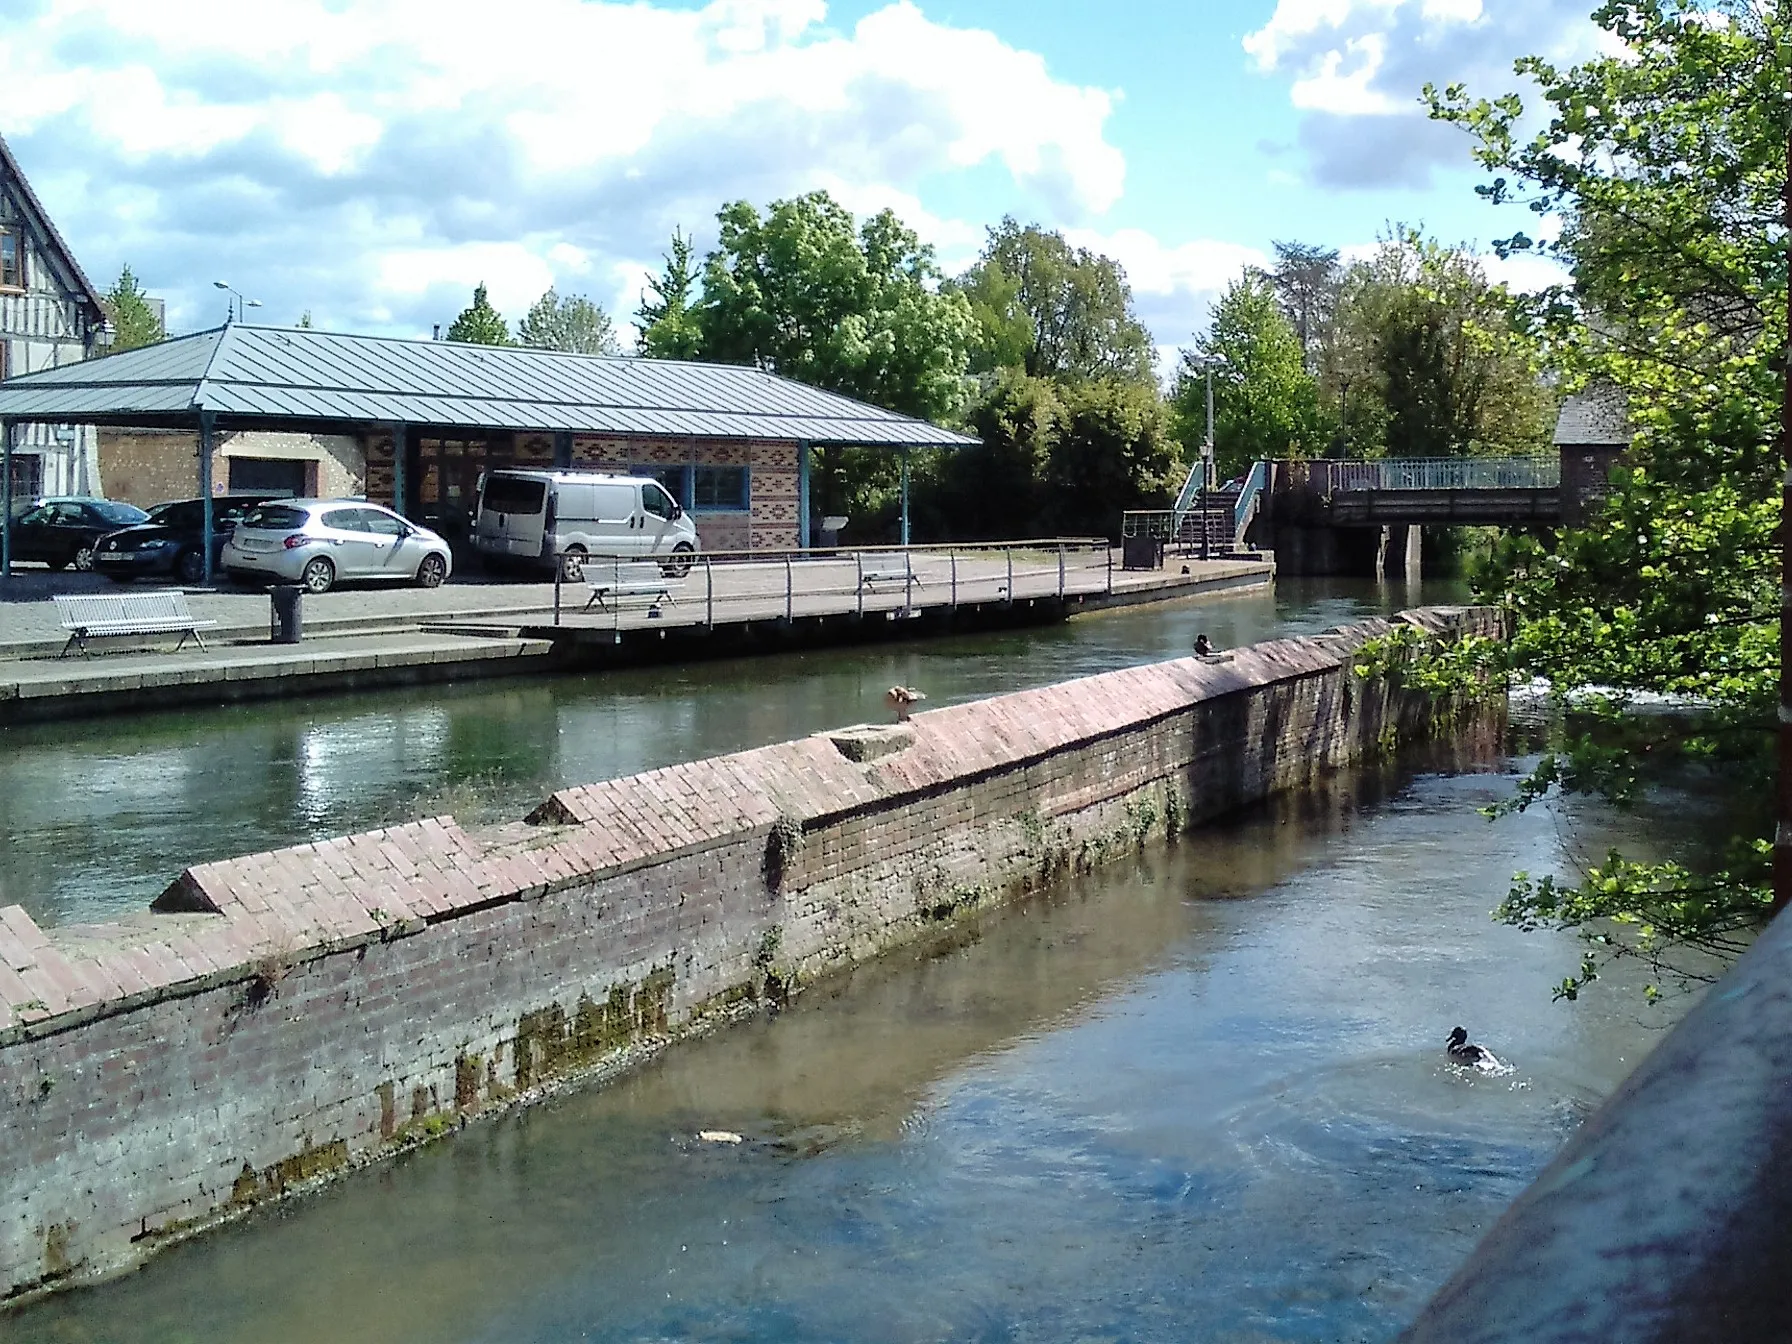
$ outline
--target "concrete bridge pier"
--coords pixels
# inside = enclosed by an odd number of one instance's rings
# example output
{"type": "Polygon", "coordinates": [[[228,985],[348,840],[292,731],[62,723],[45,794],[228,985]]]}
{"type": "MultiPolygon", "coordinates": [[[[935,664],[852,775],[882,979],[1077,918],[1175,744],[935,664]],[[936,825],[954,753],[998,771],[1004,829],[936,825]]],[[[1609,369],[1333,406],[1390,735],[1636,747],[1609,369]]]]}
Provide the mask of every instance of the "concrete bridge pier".
{"type": "Polygon", "coordinates": [[[1422,526],[1415,524],[1387,524],[1380,527],[1374,573],[1377,578],[1404,579],[1410,582],[1418,581],[1422,576],[1422,526]]]}

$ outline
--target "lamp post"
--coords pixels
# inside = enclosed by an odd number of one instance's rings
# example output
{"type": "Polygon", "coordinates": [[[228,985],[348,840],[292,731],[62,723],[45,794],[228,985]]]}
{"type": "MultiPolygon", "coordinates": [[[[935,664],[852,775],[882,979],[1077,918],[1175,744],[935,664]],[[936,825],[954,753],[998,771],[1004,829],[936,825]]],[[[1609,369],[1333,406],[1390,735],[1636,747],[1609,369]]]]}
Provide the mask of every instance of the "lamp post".
{"type": "Polygon", "coordinates": [[[1229,362],[1222,354],[1192,356],[1190,362],[1204,371],[1206,384],[1206,432],[1203,450],[1203,491],[1214,488],[1215,460],[1213,375],[1215,368],[1229,368],[1229,362]]]}
{"type": "MultiPolygon", "coordinates": [[[[235,320],[240,321],[244,320],[246,307],[262,307],[261,301],[247,298],[228,283],[221,280],[214,280],[214,287],[225,291],[235,299],[235,320]]],[[[227,322],[232,317],[231,301],[227,298],[227,322]]]]}

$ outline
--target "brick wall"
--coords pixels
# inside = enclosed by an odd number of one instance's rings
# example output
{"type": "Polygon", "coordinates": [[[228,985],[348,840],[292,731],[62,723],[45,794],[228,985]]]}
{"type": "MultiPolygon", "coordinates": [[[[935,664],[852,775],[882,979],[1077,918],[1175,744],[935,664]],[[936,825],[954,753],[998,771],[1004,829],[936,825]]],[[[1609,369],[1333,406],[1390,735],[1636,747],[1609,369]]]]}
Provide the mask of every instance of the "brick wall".
{"type": "MultiPolygon", "coordinates": [[[[557,792],[525,822],[469,834],[448,817],[189,869],[146,914],[116,924],[41,931],[18,906],[0,909],[0,1153],[0,1296],[106,1272],[212,1221],[449,1129],[475,1114],[626,1063],[686,1029],[880,951],[937,923],[1289,786],[1399,737],[1421,737],[1439,722],[1427,700],[1351,674],[1352,650],[1389,624],[1369,622],[1323,637],[1260,644],[1221,661],[1172,661],[919,715],[908,725],[834,733],[557,792]]],[[[1454,610],[1402,617],[1436,630],[1494,630],[1492,613],[1454,610]]]]}

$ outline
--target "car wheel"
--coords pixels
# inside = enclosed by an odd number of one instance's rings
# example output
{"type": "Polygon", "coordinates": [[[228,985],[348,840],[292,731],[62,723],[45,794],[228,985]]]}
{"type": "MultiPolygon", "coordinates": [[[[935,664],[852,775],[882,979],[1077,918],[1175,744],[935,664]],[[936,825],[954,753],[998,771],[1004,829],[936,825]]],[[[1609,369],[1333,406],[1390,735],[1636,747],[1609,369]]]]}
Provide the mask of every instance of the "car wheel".
{"type": "Polygon", "coordinates": [[[175,571],[182,583],[190,586],[202,583],[204,579],[204,558],[202,552],[190,550],[180,554],[175,565],[175,571]]]}
{"type": "Polygon", "coordinates": [[[308,561],[301,571],[300,582],[307,591],[313,594],[327,593],[333,586],[336,578],[335,566],[329,559],[319,556],[308,561]]]}
{"type": "Polygon", "coordinates": [[[70,562],[75,570],[82,572],[90,572],[93,566],[94,546],[90,543],[81,546],[74,552],[70,562]]]}
{"type": "Polygon", "coordinates": [[[446,576],[446,563],[440,555],[430,554],[423,557],[416,575],[416,583],[423,588],[435,588],[442,584],[446,576]]]}
{"type": "Polygon", "coordinates": [[[584,564],[587,553],[582,546],[572,546],[564,553],[560,561],[562,580],[570,582],[582,581],[584,564]]]}
{"type": "Polygon", "coordinates": [[[680,542],[673,549],[672,558],[662,564],[663,573],[670,577],[683,579],[691,569],[694,550],[688,543],[680,542]]]}

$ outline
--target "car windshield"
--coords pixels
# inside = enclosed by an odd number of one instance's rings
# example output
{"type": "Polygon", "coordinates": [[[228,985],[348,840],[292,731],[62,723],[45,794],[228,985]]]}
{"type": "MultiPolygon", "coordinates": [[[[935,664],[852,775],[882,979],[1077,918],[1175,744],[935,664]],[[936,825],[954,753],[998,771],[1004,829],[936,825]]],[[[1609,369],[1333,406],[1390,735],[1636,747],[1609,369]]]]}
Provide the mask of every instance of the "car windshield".
{"type": "Polygon", "coordinates": [[[96,501],[90,506],[103,522],[122,527],[141,523],[147,520],[149,516],[145,511],[130,504],[113,501],[96,501]]]}
{"type": "Polygon", "coordinates": [[[165,527],[190,527],[198,524],[200,505],[197,501],[182,501],[159,505],[150,511],[148,522],[165,527]]]}
{"type": "Polygon", "coordinates": [[[254,508],[243,518],[241,526],[250,529],[284,530],[301,528],[308,519],[305,510],[287,505],[268,504],[254,508]]]}

